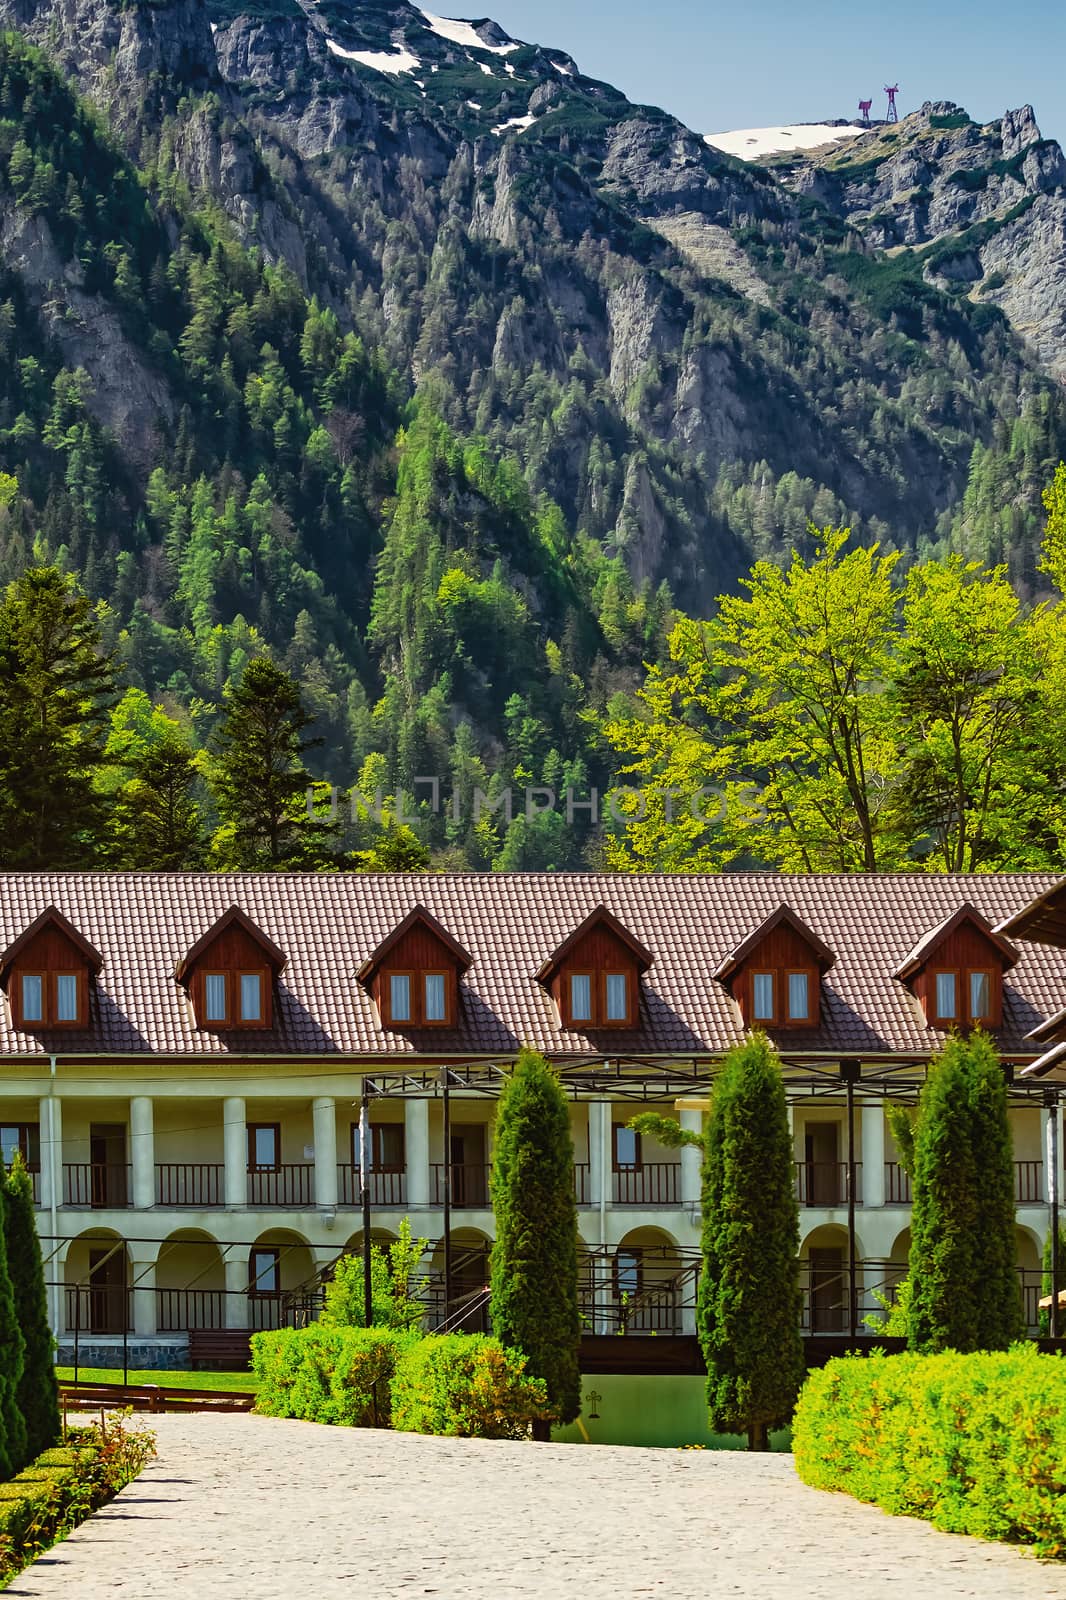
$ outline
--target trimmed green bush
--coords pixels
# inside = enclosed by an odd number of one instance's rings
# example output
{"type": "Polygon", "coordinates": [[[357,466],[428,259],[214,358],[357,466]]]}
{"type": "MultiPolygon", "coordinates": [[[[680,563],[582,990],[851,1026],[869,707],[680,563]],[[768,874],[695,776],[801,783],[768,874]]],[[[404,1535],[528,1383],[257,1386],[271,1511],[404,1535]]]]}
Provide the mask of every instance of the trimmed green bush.
{"type": "Polygon", "coordinates": [[[488,1335],[457,1334],[426,1337],[410,1347],[398,1361],[392,1387],[392,1423],[397,1430],[449,1436],[513,1439],[526,1437],[533,1423],[544,1419],[550,1413],[544,1380],[526,1375],[526,1358],[488,1335]]]}
{"type": "Polygon", "coordinates": [[[837,1358],[809,1377],[797,1404],[793,1425],[793,1446],[798,1476],[813,1487],[847,1492],[890,1513],[921,1517],[943,1530],[1032,1545],[1045,1558],[1066,1559],[1066,1361],[1021,1344],[1006,1352],[837,1358]]]}
{"type": "Polygon", "coordinates": [[[414,1336],[394,1329],[331,1327],[315,1324],[303,1330],[286,1329],[256,1334],[251,1340],[253,1370],[261,1381],[255,1409],[262,1414],[356,1427],[389,1427],[390,1421],[392,1376],[398,1357],[414,1336]]]}

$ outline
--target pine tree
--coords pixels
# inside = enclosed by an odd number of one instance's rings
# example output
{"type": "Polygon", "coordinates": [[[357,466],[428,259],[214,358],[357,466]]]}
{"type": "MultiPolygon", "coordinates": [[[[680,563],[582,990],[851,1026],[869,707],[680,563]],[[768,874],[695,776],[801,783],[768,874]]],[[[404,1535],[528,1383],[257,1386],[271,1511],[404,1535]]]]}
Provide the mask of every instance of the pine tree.
{"type": "Polygon", "coordinates": [[[3,1225],[0,1229],[0,1480],[9,1478],[22,1469],[27,1460],[27,1427],[20,1408],[19,1398],[25,1367],[25,1344],[19,1318],[17,1300],[9,1270],[6,1238],[8,1205],[5,1181],[0,1199],[3,1215],[3,1225]]]}
{"type": "MultiPolygon", "coordinates": [[[[497,1232],[491,1260],[491,1314],[494,1331],[502,1343],[526,1354],[530,1374],[545,1379],[549,1403],[558,1421],[571,1422],[580,1412],[579,1319],[577,1283],[577,1221],[573,1174],[573,1148],[567,1103],[558,1078],[542,1055],[523,1049],[499,1102],[491,1185],[497,1232]]],[[[547,1422],[534,1424],[535,1437],[548,1438],[547,1422]]]]}
{"type": "Polygon", "coordinates": [[[5,866],[36,869],[77,867],[92,862],[101,830],[101,797],[93,782],[108,732],[108,713],[113,694],[113,663],[101,648],[99,616],[72,579],[54,567],[34,567],[11,584],[0,602],[0,831],[5,866]]]}
{"type": "Polygon", "coordinates": [[[706,1134],[703,1186],[702,1268],[698,1302],[698,1326],[708,1373],[707,1391],[712,1429],[746,1433],[750,1449],[767,1449],[769,1430],[788,1421],[803,1375],[803,1349],[800,1329],[801,1297],[797,1279],[799,1225],[785,1091],[778,1057],[764,1036],[754,1035],[727,1056],[714,1089],[706,1134]]]}
{"type": "Polygon", "coordinates": [[[60,1433],[60,1414],[44,1273],[34,1213],[32,1182],[21,1156],[17,1153],[3,1185],[4,1230],[8,1270],[13,1291],[15,1311],[24,1342],[24,1364],[17,1390],[18,1405],[25,1428],[25,1459],[29,1462],[56,1442],[60,1433]]]}
{"type": "Polygon", "coordinates": [[[1013,1162],[1004,1083],[998,1059],[989,1041],[978,1033],[970,1039],[951,1037],[931,1064],[915,1123],[912,1168],[913,1211],[909,1274],[912,1284],[908,1337],[910,1348],[923,1352],[1004,1348],[1022,1332],[1020,1294],[1016,1269],[1013,1162]]]}
{"type": "Polygon", "coordinates": [[[251,659],[239,681],[225,690],[226,714],[213,742],[216,758],[209,778],[222,825],[214,845],[221,864],[230,869],[317,869],[328,862],[332,823],[307,814],[306,795],[312,781],[302,757],[320,741],[303,737],[310,720],[296,682],[264,655],[251,659]]]}

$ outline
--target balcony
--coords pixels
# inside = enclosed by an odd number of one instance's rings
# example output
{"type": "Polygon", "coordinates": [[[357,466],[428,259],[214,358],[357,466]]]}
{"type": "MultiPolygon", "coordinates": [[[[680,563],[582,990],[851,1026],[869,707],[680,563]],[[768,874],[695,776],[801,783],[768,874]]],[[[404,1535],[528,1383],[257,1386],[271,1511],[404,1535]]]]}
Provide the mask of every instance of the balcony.
{"type": "Polygon", "coordinates": [[[612,1174],[612,1199],[614,1204],[622,1206],[676,1206],[680,1204],[680,1165],[677,1161],[616,1168],[612,1174]]]}
{"type": "Polygon", "coordinates": [[[117,1285],[99,1286],[91,1284],[69,1285],[65,1285],[65,1306],[66,1328],[69,1333],[118,1334],[133,1330],[132,1305],[132,1292],[128,1289],[117,1285]]]}
{"type": "Polygon", "coordinates": [[[885,1203],[891,1205],[910,1205],[912,1201],[911,1179],[899,1163],[891,1162],[885,1164],[885,1203]]]}
{"type": "Polygon", "coordinates": [[[156,1324],[158,1333],[180,1333],[192,1330],[219,1330],[226,1327],[225,1290],[157,1289],[155,1293],[156,1301],[156,1324]]]}
{"type": "MultiPolygon", "coordinates": [[[[1043,1163],[1039,1160],[1014,1161],[1014,1196],[1016,1204],[1041,1204],[1044,1198],[1043,1177],[1043,1163]]],[[[885,1203],[891,1205],[910,1205],[912,1201],[911,1179],[899,1164],[891,1162],[885,1164],[885,1203]]]]}
{"type": "Polygon", "coordinates": [[[253,1208],[288,1207],[307,1207],[313,1204],[314,1180],[314,1165],[310,1163],[282,1164],[275,1167],[252,1167],[248,1169],[248,1205],[253,1208]]]}
{"type": "MultiPolygon", "coordinates": [[[[404,1168],[373,1168],[369,1175],[371,1205],[377,1208],[398,1208],[406,1205],[406,1174],[404,1168]]],[[[340,1164],[338,1168],[338,1204],[346,1208],[358,1207],[362,1201],[360,1169],[350,1164],[340,1164]]]]}
{"type": "Polygon", "coordinates": [[[131,1167],[127,1164],[116,1165],[95,1163],[64,1163],[62,1169],[63,1191],[63,1205],[78,1208],[113,1209],[128,1208],[131,1203],[131,1167]]]}
{"type": "MultiPolygon", "coordinates": [[[[799,1161],[794,1163],[796,1196],[801,1207],[833,1208],[848,1204],[848,1162],[799,1161]]],[[[855,1204],[862,1204],[861,1162],[855,1162],[856,1183],[855,1204]]]]}
{"type": "Polygon", "coordinates": [[[224,1168],[223,1164],[201,1164],[165,1163],[156,1165],[156,1204],[161,1207],[186,1208],[205,1208],[222,1206],[225,1202],[224,1168]]]}
{"type": "Polygon", "coordinates": [[[586,1206],[590,1204],[590,1169],[588,1164],[574,1164],[574,1180],[575,1198],[577,1206],[586,1206]]]}
{"type": "MultiPolygon", "coordinates": [[[[487,1163],[450,1163],[450,1202],[452,1207],[464,1209],[486,1209],[489,1204],[489,1177],[492,1167],[487,1163]]],[[[431,1166],[433,1202],[437,1207],[444,1204],[445,1176],[447,1168],[446,1163],[436,1163],[431,1166]]]]}

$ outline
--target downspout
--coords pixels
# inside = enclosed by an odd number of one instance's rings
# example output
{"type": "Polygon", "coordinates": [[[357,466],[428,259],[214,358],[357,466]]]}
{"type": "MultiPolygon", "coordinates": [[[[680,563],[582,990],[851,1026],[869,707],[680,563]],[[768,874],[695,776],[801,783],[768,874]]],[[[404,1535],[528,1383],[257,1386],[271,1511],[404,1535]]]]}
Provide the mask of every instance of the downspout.
{"type": "Polygon", "coordinates": [[[59,1245],[58,1228],[58,1197],[61,1172],[59,1161],[60,1154],[55,1137],[56,1120],[55,1109],[57,1094],[57,1056],[50,1053],[49,1142],[49,1175],[51,1231],[55,1265],[53,1275],[52,1298],[52,1327],[54,1335],[58,1341],[60,1330],[61,1293],[59,1277],[58,1249],[59,1245]]]}

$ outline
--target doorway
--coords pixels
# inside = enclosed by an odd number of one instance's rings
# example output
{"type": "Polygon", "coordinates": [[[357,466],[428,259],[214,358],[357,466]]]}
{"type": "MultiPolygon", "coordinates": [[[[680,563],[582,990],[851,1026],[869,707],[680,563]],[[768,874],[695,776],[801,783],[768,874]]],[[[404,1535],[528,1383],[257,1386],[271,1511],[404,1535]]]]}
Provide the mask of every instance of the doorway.
{"type": "Polygon", "coordinates": [[[817,1122],[805,1124],[805,1204],[812,1206],[834,1206],[841,1203],[841,1166],[839,1158],[839,1128],[836,1122],[817,1122]]]}
{"type": "Polygon", "coordinates": [[[128,1323],[128,1296],[126,1250],[124,1246],[108,1246],[104,1248],[91,1249],[89,1253],[88,1331],[95,1334],[118,1334],[126,1331],[128,1323]]]}
{"type": "Polygon", "coordinates": [[[840,1332],[844,1331],[845,1274],[843,1249],[839,1247],[823,1247],[810,1249],[810,1297],[811,1329],[812,1333],[840,1332]]]}
{"type": "Polygon", "coordinates": [[[128,1180],[125,1126],[116,1124],[90,1124],[91,1205],[96,1208],[123,1207],[128,1205],[128,1180]]]}
{"type": "Polygon", "coordinates": [[[451,1203],[455,1207],[475,1208],[484,1207],[487,1203],[486,1131],[485,1124],[453,1124],[450,1131],[451,1203]]]}

